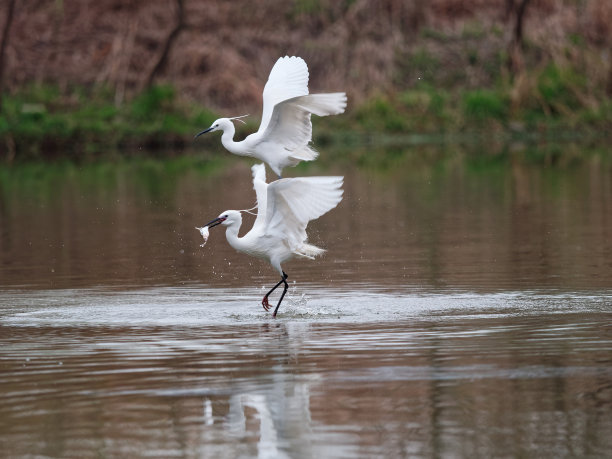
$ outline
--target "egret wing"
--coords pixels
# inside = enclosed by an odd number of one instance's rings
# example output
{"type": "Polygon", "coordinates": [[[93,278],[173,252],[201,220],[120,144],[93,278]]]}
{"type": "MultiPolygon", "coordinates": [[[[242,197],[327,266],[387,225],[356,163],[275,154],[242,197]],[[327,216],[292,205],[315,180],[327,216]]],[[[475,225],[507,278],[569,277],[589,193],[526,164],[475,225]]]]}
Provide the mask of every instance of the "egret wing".
{"type": "Polygon", "coordinates": [[[256,193],[257,205],[257,216],[252,228],[255,228],[263,224],[266,218],[267,200],[267,189],[268,185],[266,182],[265,164],[257,164],[252,166],[253,183],[253,187],[256,193]]]}
{"type": "Polygon", "coordinates": [[[301,178],[280,179],[268,185],[267,194],[266,225],[266,235],[280,238],[286,242],[293,251],[306,241],[306,227],[308,222],[321,216],[335,207],[341,201],[343,192],[341,188],[343,181],[343,177],[299,177],[301,178]]]}
{"type": "Polygon", "coordinates": [[[286,56],[278,59],[271,71],[263,92],[263,107],[261,123],[258,132],[264,132],[268,125],[275,105],[285,100],[299,96],[307,95],[309,75],[307,66],[305,62],[302,58],[294,56],[286,56]]]}
{"type": "MultiPolygon", "coordinates": [[[[267,127],[261,136],[261,142],[270,142],[274,144],[281,145],[288,151],[293,153],[304,149],[312,139],[312,132],[311,113],[320,116],[325,116],[342,113],[346,107],[347,99],[345,93],[323,93],[300,96],[285,100],[275,105],[267,127]]],[[[303,159],[315,159],[309,155],[303,159]]],[[[307,153],[307,149],[301,153],[307,153]]]]}
{"type": "Polygon", "coordinates": [[[288,153],[306,145],[311,141],[312,133],[311,114],[295,101],[301,97],[281,102],[275,106],[268,123],[267,127],[260,138],[261,143],[269,142],[275,145],[281,145],[288,153]]]}

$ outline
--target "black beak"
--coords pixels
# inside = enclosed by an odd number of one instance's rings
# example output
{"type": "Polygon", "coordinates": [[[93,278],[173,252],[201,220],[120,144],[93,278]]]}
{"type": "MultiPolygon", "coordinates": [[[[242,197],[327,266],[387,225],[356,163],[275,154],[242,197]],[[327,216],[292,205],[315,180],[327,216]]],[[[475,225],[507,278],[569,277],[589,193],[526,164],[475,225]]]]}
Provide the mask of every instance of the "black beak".
{"type": "Polygon", "coordinates": [[[220,217],[213,219],[213,220],[205,225],[204,226],[211,228],[212,228],[220,224],[224,221],[225,221],[225,218],[220,217]]]}
{"type": "Polygon", "coordinates": [[[213,128],[213,126],[212,126],[207,129],[200,132],[196,135],[195,135],[194,139],[200,136],[201,135],[211,131],[213,128]]]}

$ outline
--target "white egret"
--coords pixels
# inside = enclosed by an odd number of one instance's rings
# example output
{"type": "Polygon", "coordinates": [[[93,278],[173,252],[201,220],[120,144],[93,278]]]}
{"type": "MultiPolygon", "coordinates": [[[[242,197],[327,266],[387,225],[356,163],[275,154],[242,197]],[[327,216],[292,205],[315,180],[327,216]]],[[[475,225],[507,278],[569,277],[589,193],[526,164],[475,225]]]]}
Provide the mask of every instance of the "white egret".
{"type": "Polygon", "coordinates": [[[308,85],[309,73],[305,61],[298,57],[286,56],[278,59],[271,71],[263,92],[263,109],[260,128],[240,142],[234,142],[235,127],[232,120],[239,120],[247,114],[239,117],[216,119],[209,128],[197,134],[196,138],[205,133],[219,130],[224,131],[221,140],[224,147],[233,154],[256,158],[267,163],[280,178],[283,167],[296,165],[301,161],[310,161],[317,158],[318,152],[308,145],[312,139],[311,114],[323,116],[343,113],[348,101],[345,92],[316,94],[309,94],[308,85]]]}
{"type": "Polygon", "coordinates": [[[204,226],[210,228],[220,225],[226,226],[226,237],[229,244],[236,250],[268,261],[281,276],[281,280],[263,296],[262,305],[267,312],[270,308],[268,298],[271,293],[284,283],[284,290],[273,313],[274,318],[288,289],[287,280],[288,276],[283,270],[281,264],[296,255],[312,259],[323,253],[323,249],[307,243],[306,229],[308,222],[319,217],[335,207],[341,201],[343,178],[338,176],[326,177],[304,177],[280,179],[267,185],[264,163],[252,166],[254,188],[257,200],[257,217],[250,231],[242,237],[238,236],[242,221],[241,211],[227,210],[204,226]]]}

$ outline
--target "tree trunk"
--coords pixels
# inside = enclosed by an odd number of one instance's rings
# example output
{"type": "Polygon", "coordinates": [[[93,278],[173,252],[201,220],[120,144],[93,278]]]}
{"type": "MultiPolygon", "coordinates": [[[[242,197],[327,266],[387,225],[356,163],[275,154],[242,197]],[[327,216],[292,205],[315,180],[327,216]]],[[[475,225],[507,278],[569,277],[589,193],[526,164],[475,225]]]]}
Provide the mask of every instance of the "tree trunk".
{"type": "Polygon", "coordinates": [[[509,17],[514,16],[514,20],[512,33],[512,37],[510,41],[509,52],[509,64],[511,73],[514,75],[521,73],[523,69],[523,49],[524,47],[523,32],[524,19],[527,6],[530,0],[522,0],[517,4],[512,0],[508,0],[506,3],[507,12],[509,12],[509,17]]]}
{"type": "Polygon", "coordinates": [[[3,30],[2,37],[0,44],[0,112],[2,112],[3,102],[4,84],[5,62],[5,51],[7,46],[10,28],[12,23],[15,3],[16,3],[16,0],[9,0],[9,3],[6,18],[5,25],[3,30]]]}
{"type": "Polygon", "coordinates": [[[612,97],[612,45],[611,45],[609,53],[610,57],[610,61],[609,65],[607,81],[606,88],[606,94],[611,97],[612,97]]]}
{"type": "Polygon", "coordinates": [[[180,33],[184,26],[184,9],[183,0],[176,0],[177,6],[177,21],[175,26],[169,35],[165,43],[164,48],[157,61],[153,67],[146,81],[145,87],[150,87],[153,83],[154,79],[164,66],[173,43],[180,33]]]}

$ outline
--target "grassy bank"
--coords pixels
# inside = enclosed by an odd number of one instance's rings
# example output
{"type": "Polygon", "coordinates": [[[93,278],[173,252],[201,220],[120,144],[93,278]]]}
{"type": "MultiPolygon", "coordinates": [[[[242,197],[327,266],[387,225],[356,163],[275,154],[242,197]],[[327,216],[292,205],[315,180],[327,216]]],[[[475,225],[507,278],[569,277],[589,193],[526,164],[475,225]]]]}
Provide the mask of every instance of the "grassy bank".
{"type": "Polygon", "coordinates": [[[530,136],[549,131],[573,132],[577,134],[607,135],[612,132],[612,100],[603,92],[590,87],[588,79],[573,69],[564,69],[551,65],[535,73],[523,75],[513,80],[501,79],[494,87],[481,89],[460,89],[448,90],[423,82],[408,90],[392,94],[378,94],[346,116],[331,120],[349,128],[356,127],[360,130],[397,135],[409,133],[432,134],[455,134],[467,132],[482,135],[512,133],[530,136]]]}
{"type": "Polygon", "coordinates": [[[186,102],[177,97],[174,89],[168,86],[157,86],[142,93],[131,101],[120,105],[114,103],[112,93],[103,89],[89,90],[77,88],[62,92],[56,87],[36,86],[25,89],[17,94],[5,96],[3,109],[0,118],[0,150],[6,159],[61,157],[78,158],[102,155],[108,151],[145,149],[152,151],[174,145],[183,146],[201,127],[210,125],[217,116],[204,108],[186,102]]]}
{"type": "MultiPolygon", "coordinates": [[[[512,81],[503,81],[492,88],[473,90],[458,89],[450,91],[423,82],[408,90],[392,94],[378,93],[359,106],[350,108],[345,115],[327,118],[324,122],[315,121],[315,142],[319,145],[338,143],[348,146],[374,140],[378,143],[419,143],[438,142],[444,139],[455,141],[501,139],[537,139],[557,140],[583,138],[607,138],[612,132],[612,101],[604,95],[593,92],[587,79],[575,71],[549,66],[536,73],[522,76],[512,81]]],[[[128,102],[116,106],[113,92],[102,89],[90,90],[78,87],[62,91],[55,87],[33,86],[13,95],[5,95],[3,109],[0,115],[0,152],[4,160],[57,157],[84,158],[100,156],[109,151],[132,151],[181,150],[192,143],[194,133],[210,125],[219,115],[181,98],[171,86],[155,86],[128,102]]],[[[246,127],[239,127],[239,136],[255,130],[259,119],[254,115],[246,127]]]]}

